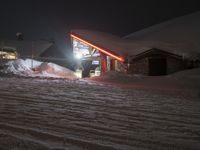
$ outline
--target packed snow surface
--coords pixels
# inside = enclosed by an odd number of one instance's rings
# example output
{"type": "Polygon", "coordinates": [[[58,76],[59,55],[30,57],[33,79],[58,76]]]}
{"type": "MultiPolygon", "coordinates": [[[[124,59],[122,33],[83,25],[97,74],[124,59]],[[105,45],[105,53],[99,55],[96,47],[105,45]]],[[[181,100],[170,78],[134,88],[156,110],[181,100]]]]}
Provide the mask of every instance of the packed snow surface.
{"type": "Polygon", "coordinates": [[[47,79],[23,78],[14,77],[10,78],[0,76],[0,149],[5,150],[84,150],[184,150],[198,150],[200,147],[200,106],[199,69],[195,70],[189,70],[165,77],[147,77],[138,75],[132,76],[128,76],[127,80],[123,81],[127,76],[122,74],[111,72],[101,78],[94,78],[90,80],[86,79],[73,80],[57,79],[53,80],[47,79]],[[195,74],[195,82],[191,77],[195,74]]]}
{"type": "Polygon", "coordinates": [[[0,70],[1,73],[12,74],[19,75],[19,76],[38,77],[49,77],[60,78],[64,78],[75,79],[76,77],[76,76],[73,71],[53,63],[42,62],[30,59],[24,59],[26,60],[21,59],[17,59],[17,60],[10,61],[5,64],[4,65],[2,70],[0,70]]]}

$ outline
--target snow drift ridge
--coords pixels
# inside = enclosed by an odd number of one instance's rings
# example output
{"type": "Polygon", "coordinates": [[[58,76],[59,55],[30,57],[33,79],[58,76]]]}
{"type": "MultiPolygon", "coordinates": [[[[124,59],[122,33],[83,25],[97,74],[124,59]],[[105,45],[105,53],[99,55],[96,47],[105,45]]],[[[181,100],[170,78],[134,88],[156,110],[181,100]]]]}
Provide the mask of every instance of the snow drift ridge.
{"type": "Polygon", "coordinates": [[[8,62],[4,65],[2,70],[0,70],[1,73],[18,75],[22,76],[35,77],[48,77],[63,78],[67,78],[72,79],[77,78],[74,72],[66,68],[53,63],[43,62],[38,61],[30,59],[24,59],[26,60],[20,59],[16,59],[18,60],[13,60],[8,62]]]}

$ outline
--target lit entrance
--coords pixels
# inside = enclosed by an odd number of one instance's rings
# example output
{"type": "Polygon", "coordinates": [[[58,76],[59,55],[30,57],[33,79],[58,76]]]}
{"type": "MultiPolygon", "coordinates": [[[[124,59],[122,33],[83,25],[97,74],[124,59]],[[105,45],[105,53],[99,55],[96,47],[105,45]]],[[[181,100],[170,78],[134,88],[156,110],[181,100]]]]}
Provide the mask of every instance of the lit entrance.
{"type": "Polygon", "coordinates": [[[123,58],[120,57],[109,52],[90,43],[76,36],[71,34],[73,47],[73,52],[74,56],[76,59],[76,70],[77,76],[82,77],[88,77],[99,76],[107,71],[116,70],[118,69],[118,64],[122,63],[124,61],[123,58]]]}
{"type": "Polygon", "coordinates": [[[153,58],[149,58],[149,75],[151,76],[155,76],[166,75],[167,73],[167,63],[166,58],[162,57],[164,58],[160,57],[157,57],[153,58]]]}

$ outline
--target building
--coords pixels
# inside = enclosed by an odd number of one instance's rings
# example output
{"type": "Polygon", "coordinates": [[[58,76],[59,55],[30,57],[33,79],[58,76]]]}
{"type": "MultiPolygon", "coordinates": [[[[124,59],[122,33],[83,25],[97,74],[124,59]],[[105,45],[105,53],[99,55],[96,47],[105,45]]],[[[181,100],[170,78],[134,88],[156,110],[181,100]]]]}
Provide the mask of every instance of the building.
{"type": "Polygon", "coordinates": [[[122,39],[105,33],[93,31],[83,30],[73,30],[71,34],[72,41],[73,45],[73,52],[75,57],[77,61],[77,69],[79,70],[83,70],[83,77],[91,76],[95,75],[99,75],[107,71],[113,70],[118,71],[123,71],[124,63],[125,60],[123,54],[120,53],[119,46],[118,47],[117,45],[115,50],[115,45],[122,39]],[[115,44],[111,44],[109,43],[110,39],[112,42],[116,42],[115,44]]]}
{"type": "Polygon", "coordinates": [[[18,58],[18,54],[16,50],[17,49],[9,48],[4,48],[6,47],[0,49],[0,60],[10,60],[17,59],[18,58]]]}
{"type": "Polygon", "coordinates": [[[129,63],[128,73],[134,73],[153,76],[165,75],[170,74],[176,72],[185,68],[185,60],[181,56],[168,52],[159,49],[153,48],[151,49],[146,51],[132,57],[131,61],[129,63]]]}
{"type": "Polygon", "coordinates": [[[64,57],[62,53],[57,46],[53,41],[41,40],[36,41],[24,40],[12,40],[0,39],[0,58],[1,62],[6,62],[6,61],[20,58],[22,59],[31,58],[36,60],[43,61],[52,62],[63,66],[68,67],[70,66],[69,61],[64,57]]]}
{"type": "Polygon", "coordinates": [[[49,48],[53,46],[53,44],[47,41],[36,41],[18,40],[12,40],[0,39],[0,51],[3,52],[8,52],[7,55],[11,55],[15,54],[15,57],[11,57],[11,59],[22,58],[33,58],[33,57],[37,58],[41,56],[41,54],[48,50],[49,48]],[[8,53],[12,51],[14,53],[10,54],[12,53],[8,53]]]}
{"type": "Polygon", "coordinates": [[[109,34],[95,31],[85,30],[71,30],[71,36],[74,56],[77,58],[77,71],[83,70],[83,77],[92,76],[97,72],[103,73],[111,70],[123,72],[142,74],[149,75],[165,75],[179,71],[192,66],[190,62],[199,62],[200,58],[200,11],[195,13],[171,20],[148,28],[128,35],[122,38],[109,34]]]}

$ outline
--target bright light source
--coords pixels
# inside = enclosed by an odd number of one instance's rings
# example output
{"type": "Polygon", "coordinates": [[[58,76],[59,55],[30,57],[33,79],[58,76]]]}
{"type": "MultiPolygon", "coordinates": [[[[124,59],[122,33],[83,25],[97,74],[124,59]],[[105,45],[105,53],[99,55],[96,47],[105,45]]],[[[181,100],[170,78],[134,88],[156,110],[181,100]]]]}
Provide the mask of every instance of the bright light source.
{"type": "Polygon", "coordinates": [[[82,58],[82,54],[80,53],[76,53],[75,56],[75,58],[80,59],[82,58]]]}
{"type": "Polygon", "coordinates": [[[78,78],[82,78],[82,70],[81,69],[77,69],[75,72],[75,74],[78,78]]]}

